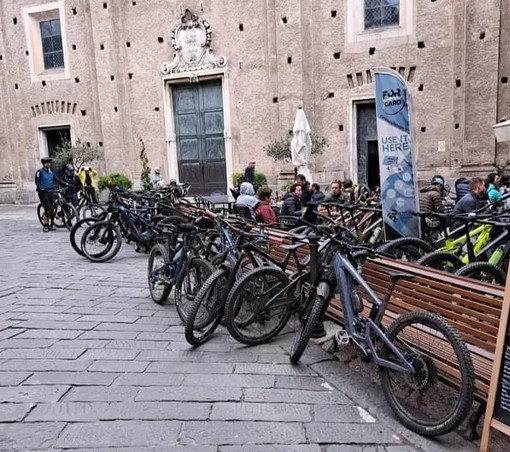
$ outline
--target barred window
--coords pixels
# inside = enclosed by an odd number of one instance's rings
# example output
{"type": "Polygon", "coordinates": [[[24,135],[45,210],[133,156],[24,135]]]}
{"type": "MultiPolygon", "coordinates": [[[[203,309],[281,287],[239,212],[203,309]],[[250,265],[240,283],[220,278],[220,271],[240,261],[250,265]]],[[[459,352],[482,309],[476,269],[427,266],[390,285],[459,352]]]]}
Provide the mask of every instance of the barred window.
{"type": "Polygon", "coordinates": [[[364,21],[365,29],[379,28],[399,25],[400,21],[399,19],[400,13],[400,0],[365,0],[365,14],[364,21]]]}
{"type": "Polygon", "coordinates": [[[44,64],[44,70],[64,67],[64,57],[62,41],[62,35],[60,23],[60,19],[54,19],[40,22],[40,26],[44,64]]]}

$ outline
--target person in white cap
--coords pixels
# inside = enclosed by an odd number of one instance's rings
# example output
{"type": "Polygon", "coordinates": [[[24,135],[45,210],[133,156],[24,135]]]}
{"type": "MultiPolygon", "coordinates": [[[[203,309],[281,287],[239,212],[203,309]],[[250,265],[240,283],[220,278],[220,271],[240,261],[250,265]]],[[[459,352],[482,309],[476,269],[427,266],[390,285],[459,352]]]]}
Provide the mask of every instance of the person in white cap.
{"type": "Polygon", "coordinates": [[[155,167],[154,170],[154,172],[151,178],[153,189],[156,189],[164,184],[160,171],[159,167],[155,167]]]}

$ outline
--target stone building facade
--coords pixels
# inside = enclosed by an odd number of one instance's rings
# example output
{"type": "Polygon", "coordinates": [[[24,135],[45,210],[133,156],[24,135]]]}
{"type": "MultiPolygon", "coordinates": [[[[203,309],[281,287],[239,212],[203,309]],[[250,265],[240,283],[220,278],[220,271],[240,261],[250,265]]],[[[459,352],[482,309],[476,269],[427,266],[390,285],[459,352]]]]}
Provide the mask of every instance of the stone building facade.
{"type": "Polygon", "coordinates": [[[419,179],[423,180],[438,172],[453,180],[459,175],[484,174],[496,166],[506,167],[510,158],[508,144],[496,145],[492,125],[510,117],[510,32],[510,2],[499,0],[389,0],[180,0],[1,0],[0,5],[0,182],[16,184],[17,200],[34,199],[33,175],[41,157],[50,152],[62,135],[99,145],[104,151],[104,161],[97,163],[101,172],[121,171],[136,180],[140,173],[139,138],[144,139],[151,167],[160,166],[165,177],[193,183],[198,192],[226,191],[232,171],[242,170],[251,159],[274,185],[280,174],[293,166],[272,161],[262,152],[265,145],[291,131],[297,107],[303,106],[313,131],[328,139],[329,147],[322,155],[314,156],[311,169],[315,180],[326,183],[335,178],[348,178],[372,183],[377,177],[377,149],[375,124],[373,70],[380,66],[393,67],[408,81],[413,104],[413,126],[419,179]]]}

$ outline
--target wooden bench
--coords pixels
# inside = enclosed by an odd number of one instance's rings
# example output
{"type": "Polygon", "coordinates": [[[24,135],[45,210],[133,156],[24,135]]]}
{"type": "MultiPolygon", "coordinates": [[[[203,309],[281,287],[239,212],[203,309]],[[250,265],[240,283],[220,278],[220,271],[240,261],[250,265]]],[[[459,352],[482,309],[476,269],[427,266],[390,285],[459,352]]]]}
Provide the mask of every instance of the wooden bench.
{"type": "MultiPolygon", "coordinates": [[[[383,297],[389,284],[389,277],[391,273],[405,272],[416,276],[412,281],[400,280],[396,285],[382,323],[387,326],[399,316],[407,312],[418,311],[427,311],[436,313],[447,319],[459,332],[470,350],[476,377],[476,388],[475,399],[481,403],[480,408],[470,421],[466,436],[472,440],[476,435],[476,426],[484,409],[490,383],[504,291],[502,287],[495,286],[405,262],[387,259],[368,259],[362,266],[363,277],[379,297],[383,297]]],[[[442,370],[455,383],[456,372],[449,364],[449,360],[446,352],[438,348],[434,356],[442,370]]],[[[340,301],[335,299],[331,303],[327,313],[330,318],[341,323],[343,319],[340,301]]],[[[365,307],[364,314],[368,314],[371,304],[364,298],[365,307]]]]}

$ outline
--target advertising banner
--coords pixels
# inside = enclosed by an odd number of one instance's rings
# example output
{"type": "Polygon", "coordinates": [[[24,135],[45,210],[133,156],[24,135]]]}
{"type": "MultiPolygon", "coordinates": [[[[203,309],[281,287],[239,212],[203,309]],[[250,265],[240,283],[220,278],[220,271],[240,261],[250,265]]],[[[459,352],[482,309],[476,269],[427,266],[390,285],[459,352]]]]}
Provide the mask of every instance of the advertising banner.
{"type": "Polygon", "coordinates": [[[411,129],[409,94],[405,80],[396,72],[388,68],[377,68],[375,72],[376,106],[379,160],[381,184],[381,200],[385,224],[391,228],[397,235],[405,237],[410,236],[419,237],[419,218],[411,213],[418,211],[418,201],[411,129]]]}

